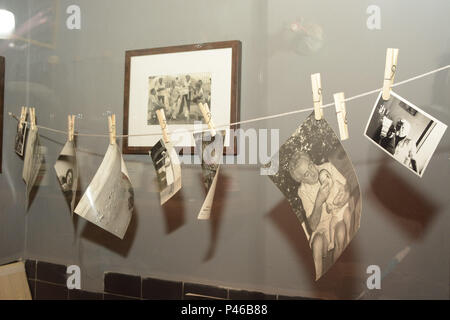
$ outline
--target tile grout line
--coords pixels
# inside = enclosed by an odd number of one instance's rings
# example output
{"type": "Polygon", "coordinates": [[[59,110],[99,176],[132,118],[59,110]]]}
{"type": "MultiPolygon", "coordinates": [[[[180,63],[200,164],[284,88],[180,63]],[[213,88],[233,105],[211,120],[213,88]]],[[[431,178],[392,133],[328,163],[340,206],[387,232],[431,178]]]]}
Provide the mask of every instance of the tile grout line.
{"type": "Polygon", "coordinates": [[[181,300],[184,300],[184,283],[182,280],[182,289],[181,296],[181,300]]]}
{"type": "Polygon", "coordinates": [[[128,298],[130,298],[134,300],[140,300],[140,298],[138,297],[129,296],[121,294],[113,293],[105,292],[102,294],[106,295],[104,294],[109,294],[114,296],[118,296],[128,298]]]}

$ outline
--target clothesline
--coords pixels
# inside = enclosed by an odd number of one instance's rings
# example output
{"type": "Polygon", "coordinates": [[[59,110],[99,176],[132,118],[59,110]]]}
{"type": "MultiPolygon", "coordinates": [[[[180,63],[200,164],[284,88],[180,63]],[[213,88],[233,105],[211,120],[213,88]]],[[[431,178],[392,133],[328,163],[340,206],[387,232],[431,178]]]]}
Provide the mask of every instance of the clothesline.
{"type": "MultiPolygon", "coordinates": [[[[266,120],[283,117],[285,116],[311,111],[315,109],[312,107],[304,107],[306,108],[298,109],[293,111],[245,120],[226,124],[215,125],[215,129],[223,128],[266,120]]],[[[396,87],[419,79],[444,70],[450,68],[450,64],[437,69],[421,74],[393,84],[392,87],[396,87]]],[[[345,102],[351,101],[360,98],[376,93],[380,92],[383,88],[379,88],[344,99],[345,102]]],[[[115,136],[118,138],[150,136],[159,135],[162,133],[147,133],[145,134],[119,135],[115,136]]],[[[46,130],[57,133],[67,134],[67,131],[60,130],[51,128],[44,126],[38,125],[36,126],[40,129],[46,130]]],[[[99,137],[109,137],[109,134],[100,134],[78,133],[73,134],[78,136],[99,137]]],[[[322,108],[327,108],[335,105],[335,103],[334,102],[323,105],[322,104],[322,108]]],[[[187,130],[184,132],[196,132],[207,131],[210,129],[200,130],[187,130]]],[[[9,115],[19,121],[18,117],[10,112],[9,115]]],[[[27,126],[29,126],[29,122],[27,122],[27,126]]],[[[167,133],[171,133],[169,129],[167,133]]]]}

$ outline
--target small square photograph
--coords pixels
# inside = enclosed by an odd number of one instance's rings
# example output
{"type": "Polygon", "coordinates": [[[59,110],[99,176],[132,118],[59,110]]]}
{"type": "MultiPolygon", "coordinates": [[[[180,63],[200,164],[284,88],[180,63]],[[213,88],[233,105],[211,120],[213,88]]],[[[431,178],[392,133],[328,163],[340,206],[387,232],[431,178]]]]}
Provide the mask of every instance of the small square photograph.
{"type": "Polygon", "coordinates": [[[193,73],[191,74],[165,75],[149,77],[149,94],[147,118],[147,125],[157,125],[159,124],[156,112],[157,109],[164,108],[164,110],[168,124],[192,124],[196,121],[202,121],[202,113],[197,103],[206,103],[211,106],[211,73],[193,73]]]}
{"type": "Polygon", "coordinates": [[[447,126],[422,110],[418,107],[393,92],[392,91],[389,100],[383,100],[381,91],[373,108],[365,132],[365,136],[392,157],[421,178],[430,160],[447,128],[447,126]]]}

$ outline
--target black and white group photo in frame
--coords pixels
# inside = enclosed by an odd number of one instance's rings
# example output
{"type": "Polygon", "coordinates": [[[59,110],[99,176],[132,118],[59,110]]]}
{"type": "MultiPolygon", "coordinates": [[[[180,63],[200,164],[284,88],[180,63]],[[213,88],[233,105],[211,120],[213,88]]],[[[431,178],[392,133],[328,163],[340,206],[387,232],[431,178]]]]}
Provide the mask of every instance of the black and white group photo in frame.
{"type": "Polygon", "coordinates": [[[161,129],[156,114],[156,110],[163,109],[167,122],[169,132],[176,132],[171,139],[175,147],[183,147],[183,153],[187,150],[194,154],[195,141],[191,133],[208,128],[198,104],[206,104],[209,108],[214,123],[227,131],[224,147],[225,152],[235,154],[237,148],[231,148],[229,130],[229,124],[239,121],[239,95],[240,57],[241,45],[240,41],[226,41],[209,43],[127,51],[125,57],[124,114],[123,134],[129,136],[124,139],[123,153],[146,154],[158,142],[161,129]]]}
{"type": "Polygon", "coordinates": [[[209,107],[211,104],[211,75],[208,73],[201,73],[197,74],[184,74],[180,75],[152,76],[149,77],[149,91],[148,112],[147,125],[160,125],[156,114],[156,110],[161,108],[164,110],[168,125],[179,124],[192,124],[196,121],[202,121],[203,115],[197,103],[206,103],[209,107]]]}
{"type": "Polygon", "coordinates": [[[416,106],[393,92],[392,91],[389,100],[383,100],[381,92],[378,97],[374,106],[365,131],[365,136],[380,148],[400,163],[421,178],[442,137],[448,126],[444,124],[416,106]]]}
{"type": "Polygon", "coordinates": [[[361,214],[361,195],[358,180],[352,164],[339,139],[329,125],[324,119],[317,121],[313,112],[281,147],[278,154],[271,159],[279,159],[279,168],[277,173],[269,177],[285,196],[294,212],[300,221],[312,251],[317,280],[330,268],[342,253],[359,229],[361,214]]]}

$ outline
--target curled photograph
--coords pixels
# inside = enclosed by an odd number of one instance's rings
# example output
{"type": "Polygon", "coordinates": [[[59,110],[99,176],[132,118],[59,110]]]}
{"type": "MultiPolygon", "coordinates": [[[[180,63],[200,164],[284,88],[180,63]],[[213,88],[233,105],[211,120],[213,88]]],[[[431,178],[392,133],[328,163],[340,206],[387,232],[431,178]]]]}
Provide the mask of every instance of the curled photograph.
{"type": "Polygon", "coordinates": [[[329,270],[348,245],[359,229],[361,212],[361,194],[357,177],[351,162],[346,153],[339,139],[325,119],[316,121],[312,112],[301,126],[294,133],[280,148],[278,152],[272,159],[278,158],[279,164],[279,169],[277,173],[269,177],[287,199],[302,226],[312,251],[317,280],[329,270]]]}
{"type": "Polygon", "coordinates": [[[78,170],[77,166],[76,157],[75,145],[73,141],[67,141],[62,150],[54,166],[55,171],[61,188],[69,204],[70,204],[71,212],[72,214],[74,210],[75,201],[78,184],[78,170]]]}
{"type": "Polygon", "coordinates": [[[75,213],[94,224],[120,238],[123,239],[130,223],[134,206],[134,193],[129,176],[128,172],[117,144],[110,144],[103,160],[99,168],[80,201],[75,209],[75,213]]]}
{"type": "Polygon", "coordinates": [[[211,136],[211,132],[202,132],[194,133],[194,139],[195,139],[197,154],[201,157],[202,175],[202,180],[207,194],[204,201],[197,218],[200,220],[206,220],[210,218],[211,210],[215,193],[219,172],[220,164],[222,160],[222,153],[225,135],[225,131],[217,131],[215,136],[211,136]]]}
{"type": "Polygon", "coordinates": [[[150,156],[153,162],[157,176],[160,192],[160,204],[162,205],[166,202],[181,189],[181,165],[177,154],[171,143],[165,143],[162,138],[155,146],[153,146],[150,152],[150,156]]]}
{"type": "Polygon", "coordinates": [[[383,100],[381,92],[378,97],[374,106],[366,128],[365,134],[367,138],[397,161],[421,178],[442,137],[448,126],[429,115],[418,107],[391,91],[389,100],[383,100]]]}
{"type": "Polygon", "coordinates": [[[34,128],[35,129],[30,129],[27,140],[26,144],[24,161],[22,175],[23,179],[26,184],[26,207],[28,208],[29,204],[30,196],[32,190],[35,185],[38,185],[38,178],[39,174],[44,166],[44,154],[43,154],[39,138],[38,129],[34,128]]]}

